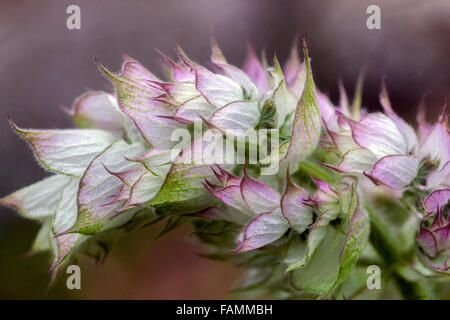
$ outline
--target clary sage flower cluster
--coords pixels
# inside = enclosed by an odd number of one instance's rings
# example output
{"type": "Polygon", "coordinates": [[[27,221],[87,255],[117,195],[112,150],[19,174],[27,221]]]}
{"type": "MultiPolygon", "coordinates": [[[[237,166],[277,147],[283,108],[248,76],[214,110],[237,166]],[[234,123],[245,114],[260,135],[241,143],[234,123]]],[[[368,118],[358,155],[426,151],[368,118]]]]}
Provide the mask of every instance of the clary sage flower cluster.
{"type": "Polygon", "coordinates": [[[167,64],[167,79],[161,79],[143,67],[138,61],[126,56],[119,72],[113,73],[97,61],[98,67],[112,84],[114,92],[89,91],[78,98],[67,112],[77,125],[76,129],[47,130],[23,129],[10,120],[11,127],[31,146],[37,160],[51,176],[0,199],[0,203],[13,208],[26,217],[40,221],[42,225],[32,249],[36,251],[49,250],[55,256],[50,269],[56,277],[61,268],[83,254],[102,260],[111,245],[125,232],[162,224],[162,234],[183,223],[191,223],[194,235],[208,258],[232,261],[245,270],[238,293],[256,296],[267,295],[280,298],[353,298],[366,289],[367,266],[378,265],[383,273],[383,286],[394,280],[405,297],[433,297],[433,289],[448,278],[450,266],[450,138],[445,107],[436,123],[430,125],[425,119],[425,108],[419,110],[417,131],[394,112],[384,84],[379,98],[384,112],[367,113],[361,106],[362,76],[358,81],[353,102],[349,101],[342,84],[340,103],[336,106],[315,86],[305,41],[303,63],[296,42],[283,69],[275,56],[273,64],[259,58],[251,47],[242,69],[229,64],[213,38],[210,68],[206,68],[190,59],[180,47],[175,60],[162,54],[167,64]],[[237,148],[241,151],[240,162],[232,155],[225,162],[212,155],[230,156],[237,148]],[[212,132],[224,140],[209,139],[212,132]],[[275,163],[276,170],[263,171],[275,163]]]}

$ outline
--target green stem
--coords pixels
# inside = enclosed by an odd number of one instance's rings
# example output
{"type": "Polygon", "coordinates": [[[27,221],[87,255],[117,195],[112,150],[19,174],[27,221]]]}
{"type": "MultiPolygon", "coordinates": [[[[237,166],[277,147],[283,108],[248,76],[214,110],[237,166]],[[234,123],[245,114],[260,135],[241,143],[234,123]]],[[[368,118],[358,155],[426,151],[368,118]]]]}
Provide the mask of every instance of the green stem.
{"type": "Polygon", "coordinates": [[[402,247],[402,244],[392,231],[389,226],[381,216],[372,208],[366,204],[365,208],[369,214],[371,219],[371,226],[370,241],[385,263],[388,267],[392,267],[393,276],[396,283],[405,299],[412,300],[423,300],[432,299],[423,281],[411,281],[402,276],[399,271],[399,266],[403,265],[407,262],[406,255],[402,247]]]}
{"type": "Polygon", "coordinates": [[[307,172],[308,172],[314,176],[329,183],[333,183],[337,180],[337,176],[333,173],[316,163],[311,162],[307,161],[301,161],[299,164],[299,169],[301,169],[307,172]]]}

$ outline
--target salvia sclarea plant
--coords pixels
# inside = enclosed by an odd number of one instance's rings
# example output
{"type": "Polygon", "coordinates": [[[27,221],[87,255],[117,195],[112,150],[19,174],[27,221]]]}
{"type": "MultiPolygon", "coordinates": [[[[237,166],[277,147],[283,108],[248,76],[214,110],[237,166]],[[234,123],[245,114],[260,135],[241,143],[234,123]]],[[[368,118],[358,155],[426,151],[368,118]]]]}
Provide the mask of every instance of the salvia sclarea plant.
{"type": "Polygon", "coordinates": [[[210,69],[193,61],[178,47],[176,61],[162,54],[167,64],[167,79],[161,79],[126,55],[121,70],[115,74],[97,62],[98,67],[114,87],[114,93],[90,91],[80,96],[67,111],[78,128],[57,130],[22,129],[10,120],[11,126],[31,147],[38,161],[51,176],[0,199],[0,203],[15,209],[24,216],[43,223],[31,250],[52,252],[53,260],[50,269],[53,275],[83,254],[102,260],[110,246],[126,232],[154,225],[160,226],[160,235],[184,223],[191,223],[195,238],[208,258],[231,261],[245,270],[235,294],[239,297],[312,298],[350,299],[364,296],[368,285],[368,267],[375,265],[381,269],[381,289],[372,291],[372,297],[382,297],[383,289],[390,288],[405,298],[442,298],[450,272],[450,229],[448,201],[450,197],[450,138],[445,107],[434,125],[426,122],[424,106],[419,109],[417,130],[397,115],[392,107],[384,84],[379,98],[384,112],[367,113],[361,106],[362,75],[358,80],[353,101],[350,102],[341,83],[341,97],[337,107],[315,87],[305,41],[303,63],[296,42],[283,69],[275,57],[273,63],[257,56],[251,46],[242,69],[229,64],[213,38],[210,69]]]}

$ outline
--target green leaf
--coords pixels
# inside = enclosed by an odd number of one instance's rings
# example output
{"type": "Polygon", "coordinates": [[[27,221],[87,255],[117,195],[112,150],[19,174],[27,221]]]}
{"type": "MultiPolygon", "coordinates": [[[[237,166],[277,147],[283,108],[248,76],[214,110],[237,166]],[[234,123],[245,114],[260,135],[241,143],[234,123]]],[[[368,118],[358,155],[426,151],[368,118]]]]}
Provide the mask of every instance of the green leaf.
{"type": "Polygon", "coordinates": [[[350,222],[344,246],[339,259],[339,272],[337,278],[326,293],[321,296],[321,298],[326,298],[332,291],[335,288],[348,276],[353,269],[355,265],[360,253],[366,244],[369,236],[370,225],[369,216],[365,210],[357,210],[353,215],[350,222]]]}
{"type": "Polygon", "coordinates": [[[355,93],[352,105],[352,119],[356,120],[356,121],[360,120],[361,114],[362,93],[363,86],[365,74],[365,69],[362,69],[359,75],[356,86],[355,91],[355,93]]]}
{"type": "Polygon", "coordinates": [[[75,177],[81,177],[87,166],[94,157],[112,143],[118,139],[117,136],[105,131],[96,129],[73,129],[51,130],[44,130],[24,129],[17,127],[14,123],[10,122],[11,126],[29,143],[41,165],[45,168],[53,172],[67,175],[75,177]]]}
{"type": "Polygon", "coordinates": [[[291,271],[290,276],[291,283],[294,288],[301,291],[313,293],[319,297],[328,291],[335,282],[339,274],[339,266],[340,254],[345,241],[345,234],[340,231],[336,227],[328,225],[324,227],[325,235],[318,245],[317,248],[304,266],[291,271]]]}
{"type": "Polygon", "coordinates": [[[294,270],[304,265],[306,261],[307,257],[307,241],[303,240],[300,236],[295,236],[289,243],[286,257],[282,261],[288,265],[286,271],[287,272],[294,270]]]}
{"type": "Polygon", "coordinates": [[[274,85],[275,89],[273,93],[273,102],[275,106],[275,109],[277,117],[277,128],[281,127],[285,122],[288,112],[287,108],[288,100],[287,96],[288,94],[286,87],[285,80],[281,67],[276,57],[274,57],[275,67],[274,71],[271,72],[272,76],[274,79],[274,85]]]}
{"type": "Polygon", "coordinates": [[[313,152],[317,145],[321,134],[321,117],[316,95],[316,90],[311,69],[308,53],[305,40],[304,45],[304,51],[307,76],[304,90],[296,108],[290,141],[289,149],[287,155],[288,160],[292,171],[294,172],[297,168],[299,160],[304,158],[313,152]]]}

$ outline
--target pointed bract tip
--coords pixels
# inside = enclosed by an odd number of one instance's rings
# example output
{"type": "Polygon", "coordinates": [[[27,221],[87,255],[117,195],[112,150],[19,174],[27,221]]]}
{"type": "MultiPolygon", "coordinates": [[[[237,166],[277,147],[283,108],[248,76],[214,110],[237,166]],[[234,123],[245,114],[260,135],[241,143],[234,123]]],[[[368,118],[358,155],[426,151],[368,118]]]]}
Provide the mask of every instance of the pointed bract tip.
{"type": "Polygon", "coordinates": [[[383,75],[381,81],[381,91],[382,93],[385,92],[387,93],[386,76],[387,75],[383,75]]]}
{"type": "Polygon", "coordinates": [[[294,37],[291,48],[291,53],[296,52],[298,52],[298,50],[300,42],[300,37],[298,33],[297,32],[294,36],[294,37]]]}
{"type": "Polygon", "coordinates": [[[357,90],[361,88],[359,87],[362,87],[367,71],[368,68],[367,65],[364,65],[360,70],[358,74],[357,83],[357,90]]]}
{"type": "Polygon", "coordinates": [[[123,52],[121,52],[121,55],[124,62],[129,61],[131,61],[136,60],[134,59],[130,56],[127,54],[123,52]]]}
{"type": "Polygon", "coordinates": [[[218,42],[215,37],[213,33],[212,32],[210,36],[211,48],[212,52],[211,59],[212,62],[217,64],[218,63],[222,63],[226,64],[228,62],[227,61],[220,48],[218,42]]]}
{"type": "Polygon", "coordinates": [[[157,48],[155,48],[155,51],[165,60],[170,64],[174,63],[174,61],[164,53],[160,50],[157,48]]]}
{"type": "Polygon", "coordinates": [[[65,106],[61,104],[58,104],[58,108],[65,114],[69,116],[74,116],[74,114],[72,110],[65,106]]]}
{"type": "Polygon", "coordinates": [[[256,52],[255,50],[252,42],[251,39],[248,39],[247,42],[247,58],[254,58],[252,57],[257,58],[256,52]]]}
{"type": "Polygon", "coordinates": [[[12,208],[17,208],[17,204],[14,201],[12,195],[14,194],[10,194],[5,196],[1,198],[0,199],[0,205],[12,208]]]}
{"type": "Polygon", "coordinates": [[[7,115],[7,119],[10,126],[15,132],[19,134],[19,135],[24,137],[26,134],[26,130],[22,128],[21,128],[15,124],[13,120],[8,116],[7,115]]]}
{"type": "Polygon", "coordinates": [[[55,239],[63,235],[68,235],[66,234],[72,233],[76,231],[74,228],[74,226],[71,227],[66,230],[59,233],[53,235],[53,239],[55,239]]]}
{"type": "Polygon", "coordinates": [[[223,176],[220,173],[216,171],[215,167],[218,165],[215,164],[213,165],[211,165],[210,168],[215,176],[216,176],[217,179],[223,183],[223,178],[222,180],[223,176]]]}
{"type": "Polygon", "coordinates": [[[305,52],[305,56],[307,56],[308,51],[307,40],[306,36],[304,36],[302,40],[303,48],[304,54],[305,52]]]}
{"type": "Polygon", "coordinates": [[[94,60],[96,64],[99,69],[107,78],[111,80],[111,79],[115,78],[114,74],[111,72],[102,64],[95,58],[94,60]]]}
{"type": "Polygon", "coordinates": [[[175,50],[175,51],[177,55],[180,59],[186,66],[191,67],[191,68],[196,66],[196,64],[190,59],[188,57],[184,51],[179,44],[177,44],[175,50]]]}
{"type": "Polygon", "coordinates": [[[214,189],[216,186],[207,179],[204,179],[204,181],[202,183],[205,188],[213,195],[214,195],[214,189]]]}
{"type": "Polygon", "coordinates": [[[447,110],[448,106],[447,99],[446,97],[441,113],[439,117],[439,121],[443,126],[447,127],[448,123],[448,117],[447,110]]]}
{"type": "MultiPolygon", "coordinates": [[[[53,283],[55,282],[56,274],[54,272],[56,268],[60,263],[62,260],[61,256],[60,258],[59,256],[52,264],[50,267],[48,272],[51,273],[52,273],[52,279],[50,283],[54,284],[53,283]]],[[[50,287],[50,284],[49,285],[50,287]]]]}

